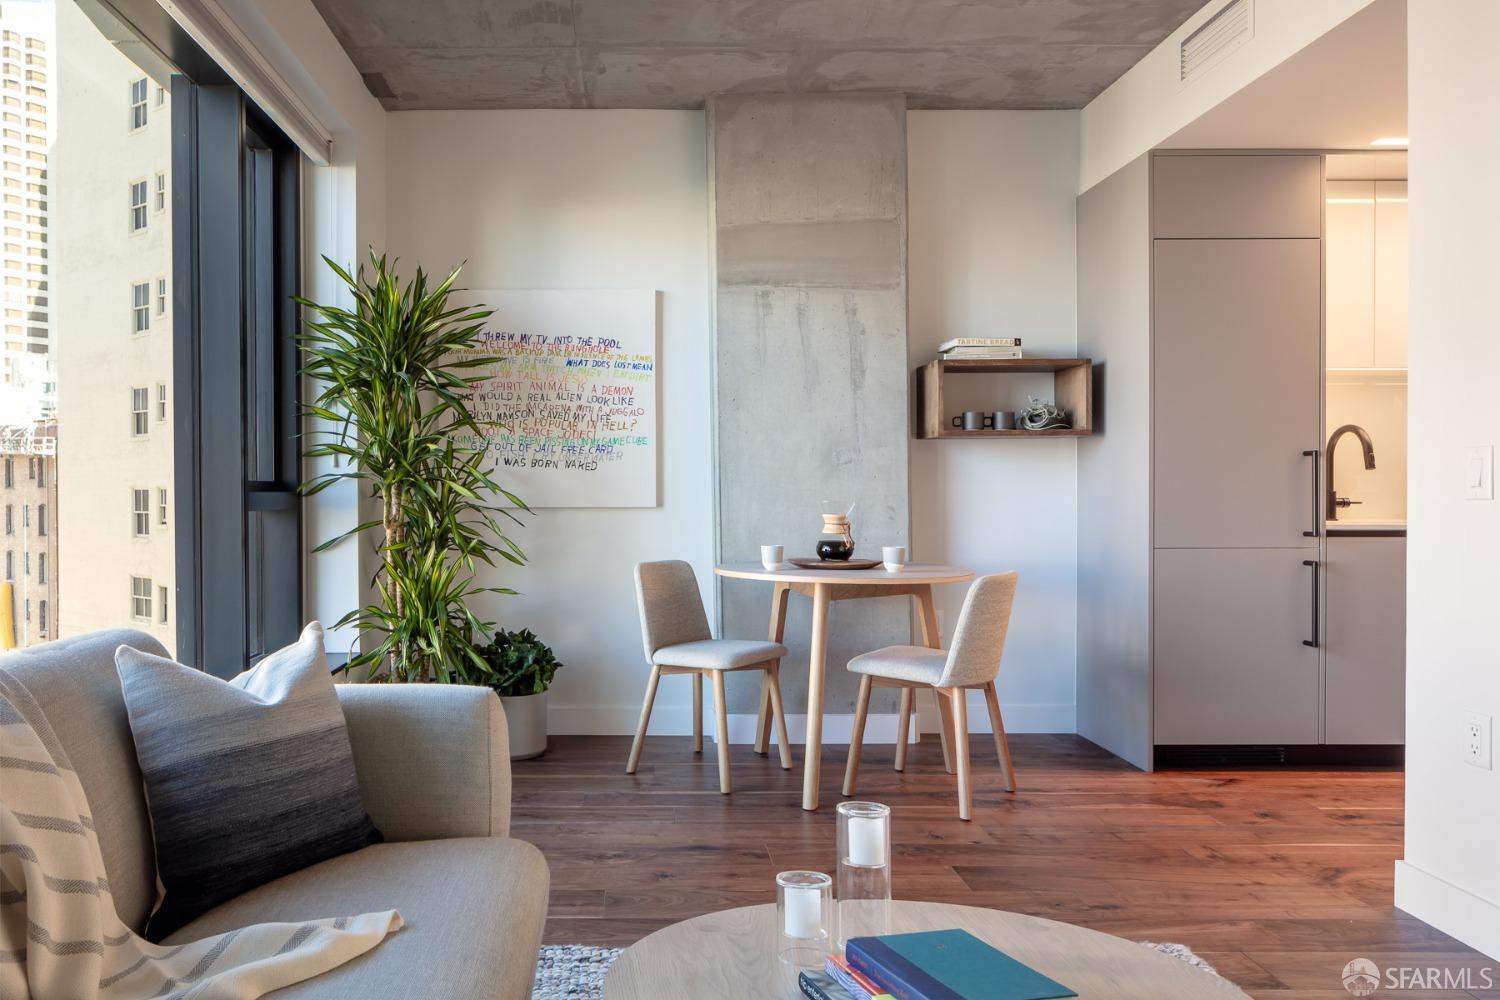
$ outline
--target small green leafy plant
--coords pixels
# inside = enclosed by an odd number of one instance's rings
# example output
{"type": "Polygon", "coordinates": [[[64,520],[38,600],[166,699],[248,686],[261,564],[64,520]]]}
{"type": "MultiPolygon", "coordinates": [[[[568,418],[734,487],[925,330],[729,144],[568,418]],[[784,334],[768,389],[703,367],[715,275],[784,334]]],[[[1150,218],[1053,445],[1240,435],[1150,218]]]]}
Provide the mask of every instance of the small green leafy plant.
{"type": "Polygon", "coordinates": [[[482,647],[480,652],[488,667],[489,673],[481,682],[492,688],[502,697],[515,697],[542,693],[547,690],[557,670],[561,667],[552,650],[528,629],[512,631],[496,628],[492,642],[482,647]]]}
{"type": "Polygon", "coordinates": [[[355,274],[324,258],[353,295],[352,309],[296,299],[309,313],[301,339],[305,374],[315,381],[317,393],[305,412],[323,421],[305,455],[335,459],[339,471],[324,471],[302,487],[308,496],[350,479],[364,485],[382,514],[318,546],[319,552],[353,535],[374,534],[379,561],[372,583],[379,600],[347,614],[337,625],[352,625],[366,641],[345,669],[364,666],[370,679],[486,684],[489,669],[479,650],[491,635],[493,623],[480,620],[468,606],[478,595],[515,593],[513,589],[479,585],[478,570],[500,559],[523,566],[524,552],[504,531],[500,516],[520,524],[515,511],[530,509],[493,479],[487,459],[484,424],[471,408],[475,386],[486,377],[472,372],[497,366],[502,359],[483,353],[481,335],[490,309],[449,305],[458,269],[434,286],[420,267],[409,282],[401,282],[393,260],[370,253],[371,277],[362,266],[355,274]],[[494,505],[500,496],[513,508],[494,505]]]}

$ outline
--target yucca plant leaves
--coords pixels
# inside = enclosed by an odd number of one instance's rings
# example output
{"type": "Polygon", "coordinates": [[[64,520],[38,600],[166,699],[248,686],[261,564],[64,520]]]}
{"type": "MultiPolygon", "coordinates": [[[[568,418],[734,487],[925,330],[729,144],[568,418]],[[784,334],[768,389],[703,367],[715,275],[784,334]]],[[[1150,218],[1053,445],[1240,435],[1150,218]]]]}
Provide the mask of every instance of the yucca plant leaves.
{"type": "MultiPolygon", "coordinates": [[[[515,594],[513,589],[477,584],[477,565],[495,566],[497,556],[518,567],[526,562],[523,550],[505,533],[486,499],[498,494],[524,512],[530,509],[494,480],[485,447],[460,445],[453,435],[467,433],[481,438],[484,425],[470,409],[473,389],[484,377],[458,373],[502,363],[501,358],[471,353],[492,311],[482,307],[449,304],[461,267],[434,285],[421,267],[403,284],[392,259],[371,252],[369,277],[364,266],[352,273],[327,257],[323,260],[351,292],[353,309],[295,298],[309,313],[300,340],[306,373],[319,388],[303,412],[323,423],[308,434],[305,456],[345,460],[353,469],[319,474],[301,487],[306,496],[348,480],[363,481],[382,514],[316,546],[318,553],[359,534],[373,538],[380,561],[370,585],[380,600],[345,615],[336,626],[353,626],[364,641],[348,666],[366,668],[370,676],[405,681],[490,683],[483,650],[495,631],[494,623],[477,618],[467,606],[470,599],[487,594],[515,594]]],[[[522,523],[513,511],[504,511],[514,524],[522,523]]]]}

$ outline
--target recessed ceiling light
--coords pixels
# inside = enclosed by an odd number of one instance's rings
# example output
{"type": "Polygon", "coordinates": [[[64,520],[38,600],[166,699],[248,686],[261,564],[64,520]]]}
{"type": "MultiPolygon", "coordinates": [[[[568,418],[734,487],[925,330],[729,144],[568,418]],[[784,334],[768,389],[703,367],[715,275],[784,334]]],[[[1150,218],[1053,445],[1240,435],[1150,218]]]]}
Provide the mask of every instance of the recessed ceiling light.
{"type": "Polygon", "coordinates": [[[1375,139],[1371,143],[1372,146],[1394,146],[1405,147],[1409,145],[1409,139],[1406,137],[1383,137],[1375,139]]]}

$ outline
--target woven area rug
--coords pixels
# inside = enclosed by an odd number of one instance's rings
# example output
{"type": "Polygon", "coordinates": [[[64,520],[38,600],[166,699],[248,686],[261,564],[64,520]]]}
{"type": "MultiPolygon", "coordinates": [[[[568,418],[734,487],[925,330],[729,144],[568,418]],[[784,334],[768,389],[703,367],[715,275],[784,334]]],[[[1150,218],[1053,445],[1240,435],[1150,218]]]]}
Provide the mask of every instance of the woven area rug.
{"type": "MultiPolygon", "coordinates": [[[[622,949],[601,948],[582,945],[547,945],[542,948],[532,996],[533,1000],[602,1000],[604,978],[614,960],[622,953],[622,949]]],[[[1178,959],[1195,968],[1217,975],[1215,969],[1182,944],[1142,942],[1143,946],[1151,948],[1178,959]]]]}

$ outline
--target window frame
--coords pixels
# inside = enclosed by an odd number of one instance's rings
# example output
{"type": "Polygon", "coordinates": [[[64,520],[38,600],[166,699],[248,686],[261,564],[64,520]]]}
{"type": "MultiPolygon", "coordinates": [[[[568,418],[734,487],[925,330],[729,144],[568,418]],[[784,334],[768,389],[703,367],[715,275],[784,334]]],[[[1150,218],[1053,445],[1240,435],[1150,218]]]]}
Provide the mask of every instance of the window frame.
{"type": "Polygon", "coordinates": [[[152,603],[154,595],[154,581],[149,577],[144,577],[130,574],[130,616],[132,620],[139,622],[150,622],[152,618],[152,603]],[[140,593],[144,589],[144,594],[140,593]]]}
{"type": "Polygon", "coordinates": [[[152,515],[151,492],[148,488],[131,487],[131,511],[132,537],[136,539],[150,539],[152,515]]]}
{"type": "Polygon", "coordinates": [[[134,235],[145,231],[149,224],[149,202],[150,194],[147,180],[143,178],[138,180],[132,180],[128,182],[129,217],[129,233],[134,235]],[[135,200],[138,192],[141,196],[139,201],[135,200]]]}
{"type": "Polygon", "coordinates": [[[136,439],[148,436],[150,428],[150,404],[149,387],[139,386],[130,386],[130,398],[131,438],[136,439]]]}
{"type": "Polygon", "coordinates": [[[128,130],[132,133],[137,133],[146,128],[149,123],[148,103],[150,83],[149,76],[143,75],[138,78],[132,79],[129,84],[128,120],[128,130]],[[137,98],[137,89],[138,87],[141,94],[137,98]]]}
{"type": "Polygon", "coordinates": [[[137,336],[149,333],[151,326],[151,282],[140,282],[132,281],[130,290],[131,298],[132,333],[137,336]]]}

